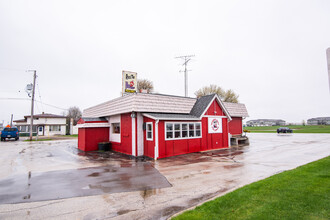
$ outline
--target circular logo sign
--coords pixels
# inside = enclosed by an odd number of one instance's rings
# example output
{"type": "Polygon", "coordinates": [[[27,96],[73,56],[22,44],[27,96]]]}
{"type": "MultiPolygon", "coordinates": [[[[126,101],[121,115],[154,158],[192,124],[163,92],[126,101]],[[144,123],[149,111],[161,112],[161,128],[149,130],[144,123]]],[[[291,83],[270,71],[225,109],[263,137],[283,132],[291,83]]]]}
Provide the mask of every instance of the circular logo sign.
{"type": "Polygon", "coordinates": [[[217,120],[219,119],[213,119],[211,123],[211,126],[212,130],[217,131],[219,129],[220,125],[219,121],[217,120]]]}

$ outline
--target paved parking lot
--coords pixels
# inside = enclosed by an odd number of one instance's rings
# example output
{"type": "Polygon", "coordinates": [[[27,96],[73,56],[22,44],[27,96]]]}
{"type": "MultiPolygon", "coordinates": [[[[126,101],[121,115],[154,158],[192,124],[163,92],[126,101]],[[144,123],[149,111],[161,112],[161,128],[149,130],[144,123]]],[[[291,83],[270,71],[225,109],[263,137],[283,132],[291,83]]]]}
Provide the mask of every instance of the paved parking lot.
{"type": "Polygon", "coordinates": [[[330,134],[298,134],[288,135],[266,134],[249,134],[251,145],[245,147],[184,155],[154,161],[136,160],[120,154],[108,153],[109,154],[92,153],[84,154],[77,151],[77,140],[52,141],[35,143],[21,142],[0,142],[0,148],[2,152],[0,156],[0,219],[151,219],[165,219],[180,211],[196,205],[211,198],[222,195],[239,187],[275,174],[325,157],[330,154],[330,134]]]}

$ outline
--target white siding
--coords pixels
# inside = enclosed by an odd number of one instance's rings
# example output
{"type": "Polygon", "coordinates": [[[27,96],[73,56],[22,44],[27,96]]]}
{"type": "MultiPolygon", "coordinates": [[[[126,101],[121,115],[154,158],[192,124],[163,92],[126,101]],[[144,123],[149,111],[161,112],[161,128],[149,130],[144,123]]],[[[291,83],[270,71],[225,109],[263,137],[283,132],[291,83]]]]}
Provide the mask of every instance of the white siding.
{"type": "Polygon", "coordinates": [[[113,142],[121,143],[121,134],[116,134],[112,133],[113,128],[112,128],[111,124],[114,123],[119,123],[120,125],[121,121],[121,115],[114,115],[116,116],[111,116],[109,119],[110,128],[109,130],[110,134],[109,135],[110,137],[110,141],[113,142]]]}
{"type": "Polygon", "coordinates": [[[135,156],[136,156],[136,128],[135,130],[136,126],[136,119],[132,117],[131,119],[132,123],[132,132],[131,130],[132,136],[132,155],[135,156]]]}
{"type": "Polygon", "coordinates": [[[50,131],[50,125],[45,125],[44,128],[44,136],[62,135],[66,135],[66,125],[61,125],[60,131],[50,131]]]}
{"type": "MultiPolygon", "coordinates": [[[[66,124],[66,118],[37,118],[39,119],[35,118],[33,120],[33,124],[36,125],[42,125],[46,124],[51,125],[61,125],[66,124]]],[[[30,116],[28,119],[27,117],[27,121],[28,122],[24,123],[29,125],[31,121],[31,120],[30,116]]],[[[22,123],[17,123],[20,124],[24,124],[22,123]]]]}
{"type": "Polygon", "coordinates": [[[137,113],[137,143],[138,149],[137,156],[143,156],[144,154],[144,139],[143,134],[144,136],[143,131],[143,117],[141,113],[137,113]]]}

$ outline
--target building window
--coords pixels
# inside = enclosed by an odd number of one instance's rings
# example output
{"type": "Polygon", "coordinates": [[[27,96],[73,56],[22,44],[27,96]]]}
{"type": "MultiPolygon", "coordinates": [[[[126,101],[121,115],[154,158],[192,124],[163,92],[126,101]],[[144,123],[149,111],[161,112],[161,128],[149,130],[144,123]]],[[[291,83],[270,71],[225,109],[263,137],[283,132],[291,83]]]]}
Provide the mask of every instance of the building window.
{"type": "Polygon", "coordinates": [[[196,137],[200,137],[201,135],[201,123],[195,123],[195,131],[196,137]]]}
{"type": "Polygon", "coordinates": [[[61,126],[59,125],[50,125],[49,127],[49,131],[61,131],[61,126]]]}
{"type": "Polygon", "coordinates": [[[200,138],[201,136],[201,122],[190,123],[186,122],[178,123],[166,122],[165,125],[165,138],[166,140],[177,139],[183,139],[196,138],[200,138]]]}
{"type": "Polygon", "coordinates": [[[182,124],[182,138],[187,138],[188,136],[188,124],[184,123],[186,124],[182,124]]]}
{"type": "Polygon", "coordinates": [[[111,125],[112,129],[112,133],[115,134],[120,134],[120,123],[112,123],[111,125]]]}
{"type": "MultiPolygon", "coordinates": [[[[20,132],[24,133],[25,132],[30,132],[30,126],[28,125],[24,125],[20,126],[20,132]]],[[[35,132],[37,131],[37,126],[35,125],[33,125],[33,127],[32,131],[35,132]]]]}
{"type": "Polygon", "coordinates": [[[167,123],[166,126],[166,139],[172,139],[173,137],[173,124],[171,123],[167,123]]]}
{"type": "Polygon", "coordinates": [[[152,141],[153,139],[153,123],[151,122],[147,122],[146,125],[146,132],[147,138],[145,139],[150,140],[152,141]]]}
{"type": "Polygon", "coordinates": [[[177,138],[181,138],[181,124],[177,123],[175,125],[174,123],[175,132],[174,133],[174,137],[177,138]]]}
{"type": "Polygon", "coordinates": [[[195,126],[194,125],[196,124],[192,123],[189,123],[189,137],[195,137],[195,126]]]}

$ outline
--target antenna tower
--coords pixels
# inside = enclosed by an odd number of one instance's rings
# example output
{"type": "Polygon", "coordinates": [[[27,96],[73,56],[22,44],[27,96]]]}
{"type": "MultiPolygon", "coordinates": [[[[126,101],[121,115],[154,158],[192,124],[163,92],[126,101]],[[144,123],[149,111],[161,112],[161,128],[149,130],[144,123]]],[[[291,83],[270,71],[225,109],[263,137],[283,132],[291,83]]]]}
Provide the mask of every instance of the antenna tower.
{"type": "MultiPolygon", "coordinates": [[[[196,56],[194,55],[186,55],[182,56],[174,57],[177,59],[182,59],[184,61],[182,65],[186,68],[184,70],[185,84],[184,82],[185,88],[185,97],[188,97],[188,71],[187,66],[188,62],[192,59],[190,58],[196,56]]],[[[181,70],[180,72],[182,72],[181,70]]]]}

